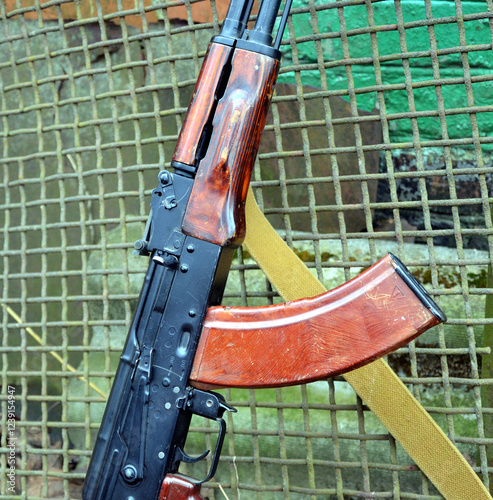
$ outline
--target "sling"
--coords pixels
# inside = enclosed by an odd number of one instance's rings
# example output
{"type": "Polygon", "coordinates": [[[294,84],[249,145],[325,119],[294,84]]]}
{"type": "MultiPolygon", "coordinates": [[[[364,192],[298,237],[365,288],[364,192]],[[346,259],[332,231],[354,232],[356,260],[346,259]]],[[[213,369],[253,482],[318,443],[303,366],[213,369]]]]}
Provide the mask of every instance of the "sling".
{"type": "MultiPolygon", "coordinates": [[[[481,500],[492,499],[484,485],[459,451],[382,358],[370,364],[345,374],[345,378],[367,405],[447,500],[481,500]]],[[[324,287],[275,231],[258,207],[250,187],[246,208],[247,230],[245,246],[281,296],[286,301],[317,295],[326,291],[324,287]]]]}

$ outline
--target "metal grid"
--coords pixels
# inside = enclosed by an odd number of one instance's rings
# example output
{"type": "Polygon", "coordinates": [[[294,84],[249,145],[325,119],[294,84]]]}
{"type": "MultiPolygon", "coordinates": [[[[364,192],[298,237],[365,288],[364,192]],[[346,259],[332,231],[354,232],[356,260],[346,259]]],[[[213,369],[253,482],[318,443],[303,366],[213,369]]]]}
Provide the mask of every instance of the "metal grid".
{"type": "MultiPolygon", "coordinates": [[[[0,5],[1,166],[2,290],[0,498],[13,498],[7,470],[13,441],[8,436],[8,407],[15,408],[15,491],[18,498],[78,498],[93,440],[143,276],[144,264],[129,251],[143,230],[157,173],[168,164],[209,37],[218,30],[226,2],[149,2],[139,1],[93,2],[4,0],[0,5]]],[[[464,2],[337,1],[296,1],[283,45],[284,59],[272,112],[254,174],[253,187],[264,211],[307,265],[329,288],[341,284],[391,250],[415,272],[450,317],[448,323],[389,357],[390,363],[465,455],[488,487],[492,467],[493,364],[491,357],[493,303],[490,271],[493,247],[489,192],[493,173],[491,119],[493,8],[492,0],[464,2]]],[[[228,437],[217,476],[205,492],[212,498],[302,499],[307,498],[366,498],[427,499],[442,498],[342,378],[282,390],[226,391],[226,397],[240,412],[229,420],[228,437]]],[[[256,306],[280,300],[247,254],[240,252],[233,268],[224,303],[256,306]]],[[[212,445],[214,430],[195,420],[191,451],[212,445]]]]}

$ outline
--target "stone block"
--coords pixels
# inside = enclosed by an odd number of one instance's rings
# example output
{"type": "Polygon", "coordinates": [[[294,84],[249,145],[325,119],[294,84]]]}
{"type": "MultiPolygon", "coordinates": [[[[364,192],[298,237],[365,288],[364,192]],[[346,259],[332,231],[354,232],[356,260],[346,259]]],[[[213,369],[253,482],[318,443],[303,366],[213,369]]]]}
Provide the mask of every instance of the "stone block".
{"type": "MultiPolygon", "coordinates": [[[[381,142],[381,129],[379,121],[366,121],[356,125],[349,120],[352,116],[350,104],[341,98],[334,97],[326,98],[309,96],[318,90],[304,85],[302,92],[305,117],[300,116],[296,85],[281,83],[276,86],[276,93],[279,98],[274,104],[276,117],[275,130],[266,130],[261,142],[260,155],[274,152],[278,153],[278,158],[262,160],[260,166],[262,180],[280,179],[281,186],[287,190],[287,197],[283,198],[278,182],[273,188],[263,188],[265,206],[268,210],[271,223],[277,228],[286,228],[323,233],[337,233],[341,231],[337,214],[342,213],[346,232],[368,231],[365,211],[360,205],[364,202],[373,202],[376,198],[377,181],[344,180],[337,184],[333,175],[344,176],[379,173],[379,151],[364,152],[356,149],[356,136],[361,137],[361,145],[366,146],[381,142]],[[328,153],[330,136],[336,148],[347,148],[349,152],[328,153]],[[333,120],[347,119],[347,122],[335,124],[326,123],[326,112],[329,108],[333,120]],[[282,139],[276,136],[276,128],[282,130],[282,139]],[[287,214],[287,208],[292,208],[294,212],[287,214]],[[335,163],[338,172],[332,171],[335,163]],[[316,206],[308,207],[309,201],[316,206]],[[315,126],[309,122],[318,122],[315,126]]],[[[358,110],[358,115],[368,117],[371,113],[358,110]]],[[[274,117],[270,112],[267,125],[272,125],[274,117]]]]}

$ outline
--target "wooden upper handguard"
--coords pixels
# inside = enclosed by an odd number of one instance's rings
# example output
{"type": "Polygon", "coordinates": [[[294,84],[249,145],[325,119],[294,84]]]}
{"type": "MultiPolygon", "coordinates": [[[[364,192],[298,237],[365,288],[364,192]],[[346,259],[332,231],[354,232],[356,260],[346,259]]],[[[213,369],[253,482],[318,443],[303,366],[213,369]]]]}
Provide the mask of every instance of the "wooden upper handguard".
{"type": "Polygon", "coordinates": [[[232,47],[227,46],[215,43],[211,43],[207,51],[193,94],[175,149],[173,157],[173,161],[191,165],[195,164],[197,151],[200,142],[200,138],[205,128],[216,105],[217,97],[217,93],[227,68],[233,51],[232,47]]]}
{"type": "Polygon", "coordinates": [[[207,314],[190,378],[192,385],[202,388],[235,387],[249,388],[286,386],[323,379],[360,367],[404,345],[431,327],[445,320],[445,316],[417,282],[409,283],[414,277],[402,277],[395,269],[400,265],[405,268],[397,259],[388,255],[350,281],[319,296],[271,306],[251,308],[233,307],[212,307],[207,314]],[[427,297],[422,300],[417,296],[424,293],[427,297]]]}
{"type": "MultiPolygon", "coordinates": [[[[279,61],[265,55],[236,48],[231,61],[231,70],[224,95],[219,98],[212,122],[212,132],[206,154],[200,161],[200,166],[190,196],[182,226],[183,232],[189,235],[215,243],[222,246],[241,243],[245,235],[245,213],[244,209],[251,172],[254,163],[279,67],[279,61]]],[[[189,153],[195,147],[193,139],[197,134],[187,132],[187,127],[183,127],[174,158],[175,161],[186,162],[190,161],[189,153]]],[[[192,103],[185,124],[193,128],[196,115],[201,124],[204,120],[202,109],[192,103]]],[[[212,56],[213,51],[223,55],[225,51],[217,51],[213,45],[209,51],[211,63],[215,60],[212,56]]],[[[212,103],[208,102],[205,107],[208,113],[212,111],[212,103]]]]}

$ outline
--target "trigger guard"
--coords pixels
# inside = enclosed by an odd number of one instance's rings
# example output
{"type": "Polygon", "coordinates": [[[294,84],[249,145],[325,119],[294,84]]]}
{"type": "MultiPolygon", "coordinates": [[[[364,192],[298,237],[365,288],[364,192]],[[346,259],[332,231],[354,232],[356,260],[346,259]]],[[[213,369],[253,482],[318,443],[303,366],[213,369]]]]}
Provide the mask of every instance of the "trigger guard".
{"type": "MultiPolygon", "coordinates": [[[[212,461],[209,471],[205,479],[199,481],[192,478],[188,478],[197,486],[207,482],[214,476],[219,462],[219,459],[224,441],[226,432],[226,422],[221,418],[217,418],[216,421],[219,426],[219,431],[212,461]]],[[[178,465],[180,461],[187,463],[195,463],[203,459],[209,454],[210,450],[208,450],[198,457],[191,457],[185,453],[181,447],[177,447],[174,456],[174,463],[178,465]]]]}
{"type": "Polygon", "coordinates": [[[198,485],[208,482],[214,475],[216,471],[219,461],[224,440],[226,433],[226,423],[221,417],[215,420],[219,425],[219,432],[214,453],[212,460],[211,466],[207,475],[205,479],[201,481],[193,481],[198,485]]]}

